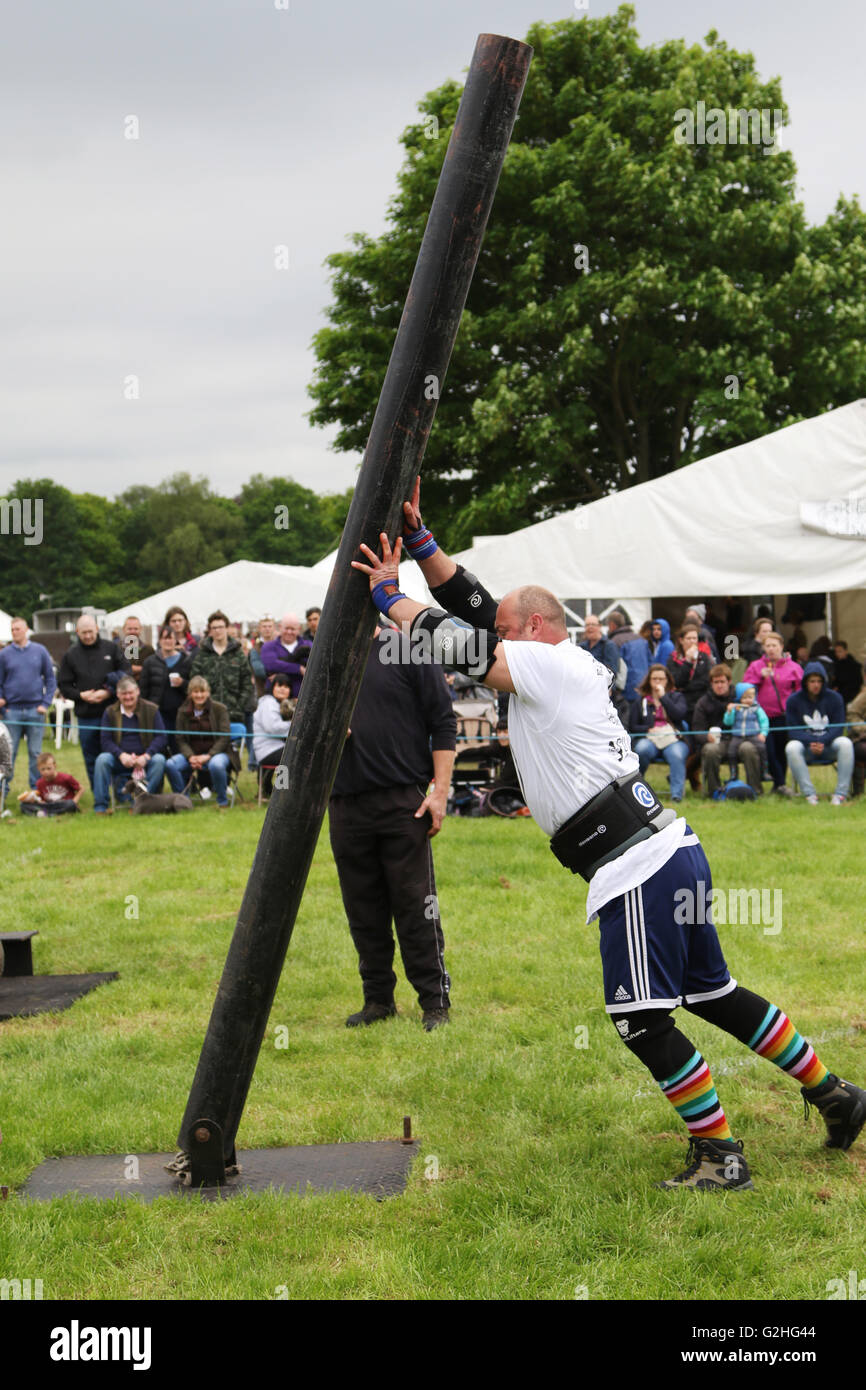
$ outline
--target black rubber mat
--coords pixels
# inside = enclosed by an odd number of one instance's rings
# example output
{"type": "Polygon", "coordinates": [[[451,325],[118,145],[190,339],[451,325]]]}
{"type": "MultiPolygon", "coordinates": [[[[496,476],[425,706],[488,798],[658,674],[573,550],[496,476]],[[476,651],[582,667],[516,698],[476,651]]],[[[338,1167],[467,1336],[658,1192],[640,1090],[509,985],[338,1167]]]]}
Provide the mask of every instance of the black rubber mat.
{"type": "Polygon", "coordinates": [[[164,1164],[173,1159],[174,1154],[156,1154],[68,1157],[45,1160],[29,1177],[18,1195],[25,1199],[42,1200],[69,1194],[96,1198],[135,1197],[147,1202],[166,1195],[193,1196],[215,1201],[245,1191],[282,1190],[299,1196],[312,1192],[355,1191],[383,1198],[403,1192],[411,1164],[417,1152],[417,1142],[383,1141],[379,1142],[354,1142],[245,1151],[239,1154],[240,1174],[229,1179],[223,1187],[194,1189],[182,1185],[176,1175],[165,1171],[164,1164]]]}
{"type": "Polygon", "coordinates": [[[0,1021],[18,1017],[29,1017],[43,1012],[60,1011],[69,1008],[80,998],[103,983],[117,979],[118,971],[77,975],[16,976],[0,978],[0,1021]]]}

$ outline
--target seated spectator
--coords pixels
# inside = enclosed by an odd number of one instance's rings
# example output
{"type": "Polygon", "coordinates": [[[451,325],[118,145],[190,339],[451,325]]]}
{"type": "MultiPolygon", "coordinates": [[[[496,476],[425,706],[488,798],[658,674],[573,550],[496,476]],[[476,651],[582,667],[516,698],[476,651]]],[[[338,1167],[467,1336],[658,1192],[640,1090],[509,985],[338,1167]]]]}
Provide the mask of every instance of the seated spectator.
{"type": "Polygon", "coordinates": [[[321,610],[317,607],[313,607],[306,610],[305,617],[307,625],[303,633],[303,639],[311,644],[315,637],[321,616],[321,610]]]}
{"type": "Polygon", "coordinates": [[[291,698],[290,680],[288,676],[275,675],[269,685],[269,689],[260,700],[253,715],[254,751],[257,765],[262,768],[262,786],[265,797],[270,795],[274,770],[280,761],[291,724],[291,718],[295,703],[291,698]]]}
{"type": "Polygon", "coordinates": [[[785,785],[787,771],[786,746],[788,742],[786,704],[790,695],[800,687],[804,675],[801,666],[784,653],[782,636],[775,631],[764,636],[764,657],[751,663],[746,669],[742,680],[755,686],[757,701],[768,717],[770,728],[767,738],[768,769],[773,781],[773,792],[790,797],[792,792],[785,785]]]}
{"type": "Polygon", "coordinates": [[[853,743],[843,732],[846,720],[845,706],[838,692],[829,689],[824,669],[819,661],[806,665],[801,690],[791,695],[786,704],[786,717],[791,730],[786,748],[786,757],[794,779],[809,804],[818,805],[818,797],[807,770],[809,764],[837,764],[837,786],[830,803],[836,806],[844,804],[850,792],[854,761],[853,743]]]}
{"type": "MultiPolygon", "coordinates": [[[[731,668],[725,664],[721,663],[712,667],[710,673],[710,689],[696,702],[691,723],[694,752],[690,757],[698,756],[705,783],[705,796],[712,797],[721,789],[720,770],[722,761],[727,759],[729,737],[722,732],[723,717],[735,695],[731,683],[731,668]]],[[[760,775],[756,783],[760,787],[760,775]]]]}
{"type": "Polygon", "coordinates": [[[652,619],[650,627],[650,635],[648,643],[652,661],[665,666],[675,650],[675,645],[670,636],[670,626],[666,619],[652,619]]]}
{"type": "Polygon", "coordinates": [[[681,802],[684,792],[689,746],[687,740],[677,737],[684,724],[685,698],[673,689],[671,678],[665,667],[654,663],[642,682],[631,708],[630,725],[634,752],[638,754],[641,776],[645,775],[647,766],[656,758],[664,758],[670,769],[671,801],[681,802]]]}
{"type": "Polygon", "coordinates": [[[832,650],[829,638],[824,634],[815,639],[809,653],[809,662],[819,662],[824,669],[828,688],[835,688],[836,681],[835,676],[835,665],[832,655],[832,650]]]}
{"type": "Polygon", "coordinates": [[[749,639],[744,642],[740,650],[740,655],[747,665],[763,656],[763,638],[774,631],[774,624],[771,618],[764,617],[757,617],[752,624],[752,633],[749,639]]]}
{"type": "Polygon", "coordinates": [[[300,641],[300,624],[296,614],[288,613],[281,620],[279,638],[263,644],[260,655],[268,677],[278,674],[288,675],[290,679],[292,698],[297,698],[311,649],[310,643],[300,641]]]}
{"type": "Polygon", "coordinates": [[[858,694],[848,706],[849,733],[853,743],[855,759],[852,786],[852,795],[856,797],[863,794],[866,777],[866,685],[864,685],[858,694]]]}
{"type": "Polygon", "coordinates": [[[766,714],[757,703],[754,685],[741,681],[735,688],[736,701],[729,704],[723,718],[723,726],[731,732],[727,752],[733,777],[737,777],[738,761],[743,761],[749,783],[758,794],[762,794],[763,773],[766,757],[766,737],[769,731],[769,721],[766,714]],[[758,778],[752,776],[756,758],[758,778]]]}
{"type": "Polygon", "coordinates": [[[173,606],[168,609],[161,627],[170,626],[175,633],[179,651],[186,651],[192,654],[199,645],[198,640],[192,632],[188,618],[183,609],[177,606],[173,606]]]}
{"type": "Polygon", "coordinates": [[[230,767],[241,770],[238,755],[231,745],[229,712],[224,704],[213,699],[208,681],[202,676],[194,675],[189,681],[187,698],[178,711],[176,725],[177,754],[170,758],[166,766],[166,772],[173,791],[183,793],[193,773],[203,773],[213,786],[219,808],[224,811],[228,806],[228,781],[230,767]]]}
{"type": "Polygon", "coordinates": [[[608,616],[609,639],[618,647],[620,657],[625,661],[627,670],[623,693],[626,700],[631,704],[637,696],[639,686],[648,673],[650,665],[650,653],[648,643],[634,632],[627,613],[623,608],[615,607],[608,616]]]}
{"type": "MultiPolygon", "coordinates": [[[[176,634],[172,627],[162,627],[158,639],[159,650],[146,658],[143,664],[139,685],[142,697],[156,704],[159,709],[166,730],[174,734],[177,711],[185,699],[190,675],[192,658],[189,652],[178,649],[176,634]]],[[[169,747],[176,752],[173,738],[169,738],[169,747]]]]}
{"type": "Polygon", "coordinates": [[[228,636],[229,621],[223,611],[216,611],[208,617],[208,632],[193,655],[190,669],[192,676],[203,676],[207,682],[214,701],[226,706],[230,721],[246,726],[246,713],[254,708],[254,695],[250,665],[239,642],[228,636]]]}
{"type": "Polygon", "coordinates": [[[101,752],[96,761],[94,776],[94,812],[103,816],[109,812],[109,795],[112,778],[125,769],[133,779],[146,781],[148,792],[157,793],[161,790],[165,768],[164,752],[167,740],[164,724],[156,705],[141,698],[137,682],[130,676],[124,676],[117,682],[117,700],[104,711],[101,724],[101,752]]]}
{"type": "Polygon", "coordinates": [[[666,667],[674,688],[684,695],[687,716],[690,724],[699,699],[709,690],[710,672],[715,663],[711,657],[705,645],[702,647],[698,628],[692,625],[685,625],[677,636],[677,649],[667,663],[666,667]]]}
{"type": "Polygon", "coordinates": [[[154,647],[142,640],[142,625],[138,616],[130,615],[125,619],[119,636],[115,639],[115,643],[123,660],[134,678],[138,681],[146,658],[154,654],[154,647]]]}
{"type": "Polygon", "coordinates": [[[40,817],[46,817],[69,812],[77,812],[81,809],[78,804],[83,790],[79,782],[69,774],[57,771],[56,763],[53,753],[46,752],[39,755],[38,762],[39,777],[35,788],[20,794],[18,799],[23,813],[40,817]]]}
{"type": "Polygon", "coordinates": [[[697,626],[700,636],[700,642],[706,645],[707,654],[712,658],[712,664],[718,664],[719,658],[715,636],[706,621],[707,615],[707,608],[705,604],[700,603],[689,606],[684,613],[683,627],[687,627],[692,625],[697,626]]]}
{"type": "Polygon", "coordinates": [[[863,684],[864,675],[862,666],[849,652],[847,641],[840,639],[835,642],[833,649],[836,684],[836,688],[847,705],[857,697],[863,684]]]}
{"type": "Polygon", "coordinates": [[[44,646],[31,640],[26,619],[14,616],[11,621],[12,641],[0,651],[0,713],[7,722],[12,749],[13,769],[21,740],[26,738],[28,757],[28,777],[30,789],[34,788],[37,780],[37,760],[41,750],[45,727],[45,718],[57,688],[53,665],[48,651],[44,646]]]}

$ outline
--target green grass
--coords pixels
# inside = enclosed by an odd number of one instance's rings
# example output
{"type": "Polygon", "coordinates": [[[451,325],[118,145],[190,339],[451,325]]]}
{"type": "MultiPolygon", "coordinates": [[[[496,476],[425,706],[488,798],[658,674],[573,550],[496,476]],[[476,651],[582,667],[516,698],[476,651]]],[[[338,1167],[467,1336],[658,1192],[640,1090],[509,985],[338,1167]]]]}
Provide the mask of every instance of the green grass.
{"type": "MultiPolygon", "coordinates": [[[[422,1144],[404,1195],[382,1202],[356,1195],[244,1196],[213,1205],[194,1199],[19,1202],[13,1192],[46,1155],[167,1151],[173,1147],[263,817],[252,801],[221,817],[212,804],[174,818],[91,817],[1,823],[4,927],[36,926],[35,961],[38,974],[118,969],[120,980],[94,991],[65,1013],[0,1024],[0,1180],[14,1190],[0,1210],[0,1277],[42,1278],[45,1299],[270,1299],[284,1287],[290,1298],[571,1299],[584,1287],[590,1299],[822,1299],[829,1280],[866,1267],[866,1142],[845,1154],[824,1151],[817,1116],[806,1127],[796,1085],[727,1036],[684,1014],[683,1028],[707,1056],[734,1132],[745,1140],[757,1191],[724,1195],[658,1192],[651,1184],[677,1170],[685,1153],[683,1126],[603,1014],[596,926],[583,925],[584,885],[556,865],[541,831],[532,822],[449,821],[436,844],[437,878],[453,989],[454,1019],[449,1029],[424,1035],[416,1002],[402,977],[397,991],[400,1019],[366,1030],[345,1030],[343,1020],[361,1001],[356,966],[326,836],[319,845],[241,1127],[239,1147],[395,1137],[408,1113],[422,1144]],[[278,1026],[288,1026],[289,1048],[274,1046],[278,1026]]],[[[862,1082],[866,1069],[862,910],[858,888],[866,805],[809,808],[798,802],[724,806],[691,799],[684,808],[708,850],[716,887],[779,887],[784,892],[783,930],[767,936],[757,924],[726,927],[720,932],[733,975],[783,1006],[830,1066],[862,1082]]],[[[78,754],[63,750],[60,763],[79,775],[78,754]]]]}

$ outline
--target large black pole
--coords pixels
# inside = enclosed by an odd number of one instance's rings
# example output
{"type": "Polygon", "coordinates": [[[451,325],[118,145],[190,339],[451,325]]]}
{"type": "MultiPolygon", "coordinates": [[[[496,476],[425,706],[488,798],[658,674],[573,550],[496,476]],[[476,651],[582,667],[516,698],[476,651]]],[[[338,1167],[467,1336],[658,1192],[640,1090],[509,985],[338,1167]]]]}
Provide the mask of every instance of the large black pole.
{"type": "Polygon", "coordinates": [[[366,578],[349,567],[361,541],[376,549],[380,532],[395,533],[424,453],[528,71],[533,49],[515,39],[483,34],[478,39],[405,304],[296,712],[275,784],[286,782],[271,798],[180,1130],[179,1145],[202,1162],[213,1179],[214,1144],[221,1138],[223,1159],[229,1161],[364,669],[375,619],[366,578]]]}

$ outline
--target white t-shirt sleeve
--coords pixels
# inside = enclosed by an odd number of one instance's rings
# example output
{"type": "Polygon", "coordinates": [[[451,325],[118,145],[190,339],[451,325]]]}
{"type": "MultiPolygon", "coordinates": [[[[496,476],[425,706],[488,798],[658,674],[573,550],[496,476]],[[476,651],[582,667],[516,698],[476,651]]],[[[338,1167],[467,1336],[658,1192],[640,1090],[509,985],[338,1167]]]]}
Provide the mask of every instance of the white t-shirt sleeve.
{"type": "Polygon", "coordinates": [[[504,641],[503,646],[509,670],[518,698],[526,705],[537,706],[550,700],[554,665],[554,647],[544,643],[504,641]]]}

